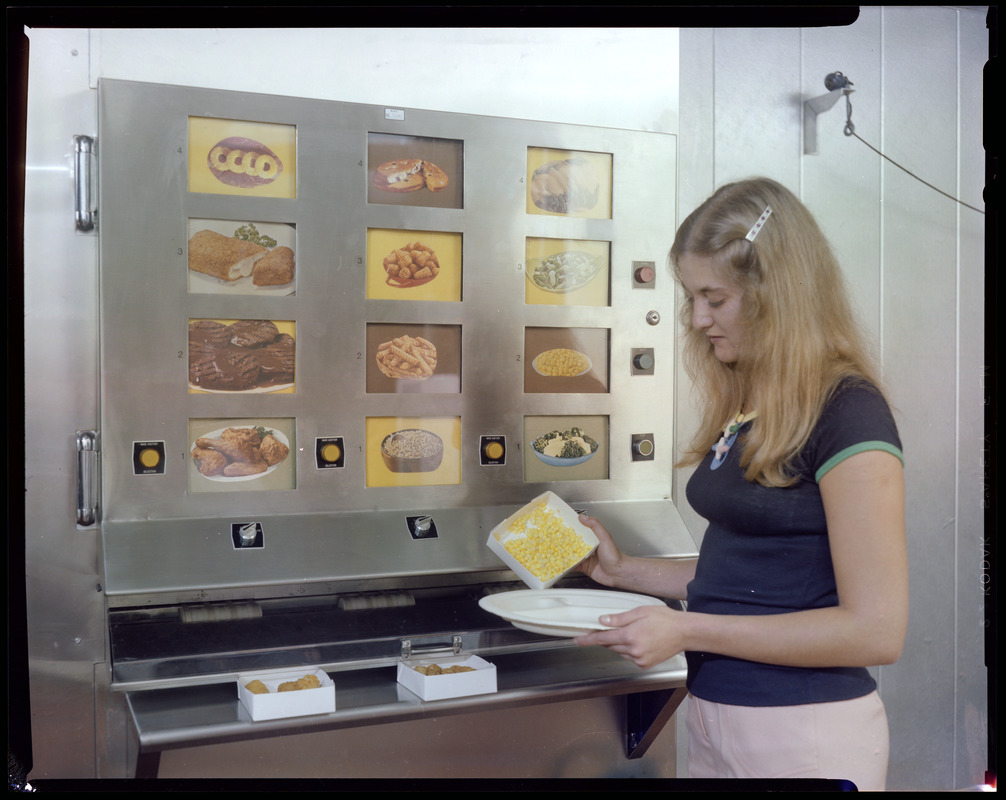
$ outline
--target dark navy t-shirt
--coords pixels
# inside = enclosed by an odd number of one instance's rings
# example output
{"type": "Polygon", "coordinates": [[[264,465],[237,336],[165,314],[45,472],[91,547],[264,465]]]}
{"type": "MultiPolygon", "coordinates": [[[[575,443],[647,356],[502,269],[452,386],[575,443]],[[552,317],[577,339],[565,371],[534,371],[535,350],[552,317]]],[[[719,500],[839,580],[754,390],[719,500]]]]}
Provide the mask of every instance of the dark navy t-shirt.
{"type": "MultiPolygon", "coordinates": [[[[695,577],[688,585],[688,609],[695,612],[741,615],[778,614],[839,604],[829,546],[826,522],[818,481],[831,468],[853,454],[870,450],[884,450],[902,458],[900,440],[892,414],[882,396],[868,383],[847,381],[835,392],[795,466],[799,478],[791,487],[771,488],[746,480],[739,463],[744,434],[757,418],[746,424],[719,469],[710,469],[712,452],[699,466],[687,484],[687,497],[692,507],[710,522],[700,548],[695,577]]],[[[850,699],[868,694],[877,687],[866,668],[797,668],[758,663],[709,653],[688,652],[688,689],[699,698],[732,705],[759,706],[792,705],[850,699]]]]}

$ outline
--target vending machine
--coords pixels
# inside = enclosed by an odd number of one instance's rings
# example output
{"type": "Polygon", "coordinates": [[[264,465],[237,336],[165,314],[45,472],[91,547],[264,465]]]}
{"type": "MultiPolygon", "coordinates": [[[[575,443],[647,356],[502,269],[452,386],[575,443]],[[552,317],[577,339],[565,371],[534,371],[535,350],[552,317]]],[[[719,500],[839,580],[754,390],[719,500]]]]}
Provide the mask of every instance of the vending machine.
{"type": "MultiPolygon", "coordinates": [[[[528,588],[486,541],[499,522],[544,493],[603,520],[627,553],[687,559],[696,549],[670,497],[675,308],[666,258],[675,226],[676,138],[663,134],[105,79],[98,84],[98,135],[75,137],[77,226],[98,236],[100,426],[77,432],[77,527],[101,532],[97,577],[105,610],[108,661],[95,667],[96,706],[106,715],[97,747],[129,751],[128,774],[154,778],[165,750],[353,729],[370,735],[397,722],[451,716],[455,725],[492,708],[525,708],[529,722],[557,701],[605,696],[626,702],[623,759],[643,755],[683,697],[683,660],[644,671],[604,649],[576,647],[577,626],[546,618],[534,627],[485,610],[482,597],[528,588]],[[253,717],[235,689],[242,675],[319,670],[334,686],[334,710],[265,721],[253,717]],[[395,678],[401,662],[427,650],[481,658],[495,669],[495,690],[433,702],[418,697],[395,678]]],[[[574,568],[557,587],[598,588],[574,568]]]]}

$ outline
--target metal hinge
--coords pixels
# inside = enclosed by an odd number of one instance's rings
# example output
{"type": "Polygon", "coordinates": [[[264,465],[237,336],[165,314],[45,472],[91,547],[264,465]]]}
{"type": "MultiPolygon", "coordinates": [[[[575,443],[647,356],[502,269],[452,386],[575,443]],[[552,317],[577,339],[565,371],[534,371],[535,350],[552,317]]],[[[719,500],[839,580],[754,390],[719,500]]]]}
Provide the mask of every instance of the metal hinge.
{"type": "Polygon", "coordinates": [[[412,656],[417,655],[425,656],[446,654],[450,653],[456,656],[460,654],[462,650],[462,637],[455,633],[451,638],[451,643],[448,645],[442,642],[435,644],[422,647],[418,647],[413,644],[412,640],[406,639],[401,641],[401,658],[406,661],[410,660],[412,656]]]}
{"type": "Polygon", "coordinates": [[[78,528],[93,527],[98,521],[99,473],[98,458],[99,454],[98,435],[96,431],[77,430],[76,435],[77,463],[77,503],[76,518],[78,528]]]}
{"type": "Polygon", "coordinates": [[[74,135],[75,228],[79,232],[90,232],[95,230],[97,222],[97,157],[94,138],[86,135],[74,135]]]}

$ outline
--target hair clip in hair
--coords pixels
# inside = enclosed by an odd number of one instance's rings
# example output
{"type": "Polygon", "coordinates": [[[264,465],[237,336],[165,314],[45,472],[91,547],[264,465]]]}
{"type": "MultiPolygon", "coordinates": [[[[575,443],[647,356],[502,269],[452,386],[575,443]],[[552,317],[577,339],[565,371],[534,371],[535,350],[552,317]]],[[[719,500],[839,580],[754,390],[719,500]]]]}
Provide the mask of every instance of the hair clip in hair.
{"type": "Polygon", "coordinates": [[[772,210],[770,206],[767,206],[761,215],[748,232],[745,237],[749,242],[753,242],[768,218],[771,214],[772,210]]]}

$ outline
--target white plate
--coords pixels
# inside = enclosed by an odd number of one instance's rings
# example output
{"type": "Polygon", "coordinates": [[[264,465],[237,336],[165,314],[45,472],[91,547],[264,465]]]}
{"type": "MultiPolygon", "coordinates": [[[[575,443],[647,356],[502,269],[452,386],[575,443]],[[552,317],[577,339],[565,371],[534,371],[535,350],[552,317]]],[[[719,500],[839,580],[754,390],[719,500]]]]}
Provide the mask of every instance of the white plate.
{"type": "Polygon", "coordinates": [[[573,637],[608,628],[597,621],[601,615],[619,613],[641,606],[657,606],[664,605],[663,601],[655,597],[605,590],[561,589],[521,590],[488,595],[480,599],[479,604],[482,608],[505,619],[518,628],[543,635],[573,637]]]}
{"type": "Polygon", "coordinates": [[[578,351],[574,351],[586,360],[586,367],[577,374],[568,376],[558,376],[543,372],[538,368],[537,363],[538,359],[546,353],[550,352],[554,349],[573,349],[571,348],[553,348],[538,354],[532,361],[532,369],[539,375],[543,377],[579,377],[589,373],[592,369],[592,360],[585,354],[578,351]]]}
{"type": "Polygon", "coordinates": [[[558,294],[570,293],[584,287],[593,280],[600,271],[602,261],[599,257],[583,251],[566,251],[543,258],[536,258],[529,260],[526,272],[527,279],[540,290],[558,294]],[[569,283],[554,287],[550,286],[544,281],[539,280],[538,270],[543,267],[545,262],[556,259],[560,261],[566,259],[577,260],[581,262],[589,262],[589,266],[583,267],[580,271],[569,283]]]}
{"type": "Polygon", "coordinates": [[[253,284],[250,277],[240,278],[234,281],[227,281],[189,269],[189,292],[195,294],[248,294],[272,296],[286,296],[295,294],[295,282],[277,286],[257,286],[253,284]]]}
{"type": "Polygon", "coordinates": [[[277,392],[295,387],[295,383],[278,384],[265,387],[254,387],[250,389],[236,390],[229,390],[209,389],[205,387],[194,384],[190,382],[188,387],[196,392],[211,394],[225,394],[229,395],[242,394],[260,394],[277,392]]]}

